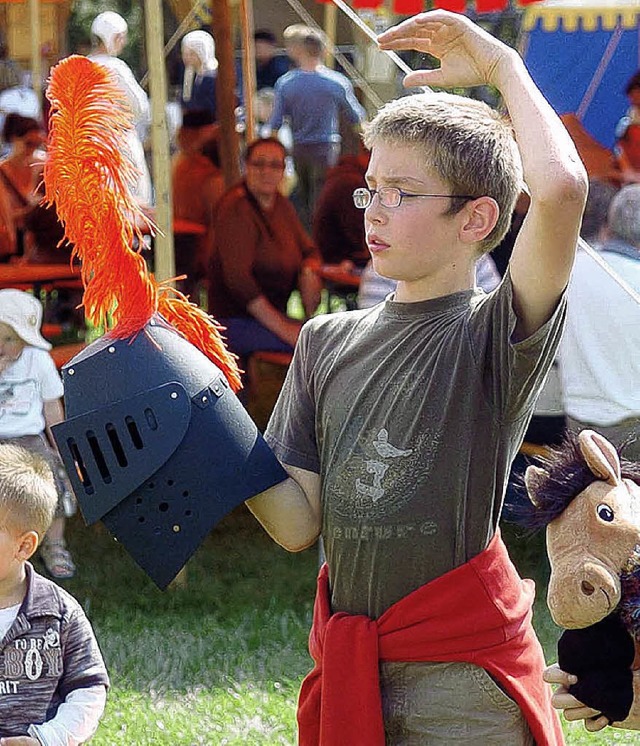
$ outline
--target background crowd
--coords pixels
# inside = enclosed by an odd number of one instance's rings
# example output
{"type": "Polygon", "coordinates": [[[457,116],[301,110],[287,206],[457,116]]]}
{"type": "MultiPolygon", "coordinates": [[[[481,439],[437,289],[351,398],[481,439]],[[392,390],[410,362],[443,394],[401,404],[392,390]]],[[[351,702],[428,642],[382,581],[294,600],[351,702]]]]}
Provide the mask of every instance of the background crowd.
{"type": "MultiPolygon", "coordinates": [[[[327,307],[326,287],[349,307],[370,307],[394,290],[394,281],[377,276],[369,262],[361,210],[353,204],[353,191],[364,186],[368,155],[357,135],[367,115],[349,78],[325,65],[326,40],[317,29],[297,24],[278,32],[259,28],[254,35],[257,90],[254,109],[260,133],[258,141],[242,143],[242,177],[239,183],[226,186],[221,164],[221,141],[216,102],[217,58],[214,38],[206,29],[187,32],[180,43],[183,72],[177,103],[180,112],[172,138],[172,189],[177,287],[224,324],[230,348],[238,355],[245,371],[254,352],[291,353],[304,319],[327,307]],[[342,274],[343,282],[322,270],[328,266],[342,274]]],[[[613,162],[607,180],[593,180],[581,235],[603,257],[604,265],[580,250],[569,292],[569,316],[559,356],[550,374],[525,439],[534,448],[558,443],[566,427],[599,429],[616,445],[626,444],[628,456],[639,458],[640,397],[635,386],[640,366],[633,352],[640,340],[640,322],[637,298],[640,286],[640,72],[622,83],[630,106],[617,128],[613,162]],[[608,266],[627,282],[626,289],[608,274],[608,266]]],[[[0,272],[3,263],[69,263],[71,253],[53,209],[42,206],[42,169],[46,159],[47,113],[29,86],[29,75],[8,59],[6,47],[0,44],[0,110],[2,146],[0,165],[0,272]]],[[[140,177],[132,189],[141,206],[152,215],[154,199],[146,152],[150,116],[149,97],[121,56],[127,44],[127,23],[119,14],[107,10],[92,20],[90,58],[114,72],[134,114],[127,145],[140,177]]],[[[500,282],[528,204],[524,193],[515,208],[510,231],[499,247],[478,262],[476,283],[488,292],[500,282]]],[[[82,329],[79,292],[60,287],[46,303],[44,321],[82,329]]],[[[153,246],[146,246],[145,255],[153,262],[153,246]]]]}

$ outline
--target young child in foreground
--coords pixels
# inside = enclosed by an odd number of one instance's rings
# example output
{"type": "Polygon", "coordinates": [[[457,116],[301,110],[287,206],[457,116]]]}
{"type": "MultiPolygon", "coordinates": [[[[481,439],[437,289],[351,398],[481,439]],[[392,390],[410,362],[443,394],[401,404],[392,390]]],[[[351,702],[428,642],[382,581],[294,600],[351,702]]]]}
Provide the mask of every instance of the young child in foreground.
{"type": "Polygon", "coordinates": [[[567,131],[536,87],[517,53],[462,16],[439,10],[409,18],[378,37],[382,49],[415,49],[440,59],[440,69],[410,73],[404,84],[449,87],[494,86],[501,92],[511,124],[483,103],[443,93],[412,94],[385,105],[365,129],[365,144],[372,150],[364,188],[353,193],[356,205],[364,209],[366,237],[376,273],[397,281],[395,295],[371,309],[316,317],[303,327],[286,381],[265,436],[291,478],[247,502],[273,539],[294,552],[309,546],[322,534],[328,563],[320,572],[310,647],[316,666],[301,687],[298,716],[301,746],[405,746],[412,744],[519,746],[562,744],[563,735],[542,675],[545,660],[531,623],[533,582],[520,580],[500,538],[498,524],[511,462],[516,455],[559,342],[565,316],[565,289],[571,272],[587,189],[587,176],[567,131]],[[488,295],[474,287],[474,265],[479,255],[494,248],[506,232],[524,178],[532,200],[502,283],[488,295]]]}
{"type": "Polygon", "coordinates": [[[56,580],[70,579],[75,573],[75,564],[67,547],[64,536],[66,518],[75,512],[75,501],[51,434],[51,428],[64,418],[62,398],[63,388],[60,376],[50,355],[51,344],[40,334],[43,311],[40,301],[27,292],[15,289],[1,289],[0,294],[0,441],[19,445],[44,457],[52,468],[58,494],[58,503],[54,519],[40,547],[40,556],[49,575],[56,580]]]}
{"type": "Polygon", "coordinates": [[[75,746],[88,740],[95,732],[105,707],[108,675],[91,626],[78,602],[64,590],[35,571],[29,561],[52,521],[57,503],[57,493],[51,469],[42,457],[15,445],[0,443],[0,746],[75,746]]]}

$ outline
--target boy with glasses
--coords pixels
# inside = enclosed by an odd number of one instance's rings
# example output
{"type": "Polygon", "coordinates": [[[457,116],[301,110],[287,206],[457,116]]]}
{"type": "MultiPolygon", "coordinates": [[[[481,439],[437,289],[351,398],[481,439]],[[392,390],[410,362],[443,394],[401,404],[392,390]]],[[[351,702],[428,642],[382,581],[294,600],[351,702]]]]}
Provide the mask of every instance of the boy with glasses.
{"type": "Polygon", "coordinates": [[[376,272],[397,281],[395,296],[372,309],[313,319],[303,328],[289,374],[265,436],[292,478],[247,503],[275,540],[294,552],[312,544],[322,531],[328,565],[320,572],[310,647],[317,666],[303,684],[298,715],[301,744],[490,744],[494,746],[562,743],[562,734],[542,678],[543,654],[531,625],[532,581],[521,581],[499,536],[498,522],[511,461],[518,451],[537,396],[556,352],[565,314],[564,292],[571,270],[587,187],[586,175],[568,133],[535,86],[517,54],[464,17],[435,10],[409,19],[380,36],[382,49],[415,49],[440,59],[440,69],[411,73],[404,84],[461,87],[490,84],[501,90],[514,130],[484,103],[446,94],[414,94],[387,104],[365,130],[365,143],[372,151],[365,190],[355,192],[356,203],[364,209],[367,242],[376,272]],[[510,267],[499,287],[488,295],[474,288],[473,269],[477,256],[492,249],[506,232],[524,176],[532,202],[515,246],[510,267]]]}

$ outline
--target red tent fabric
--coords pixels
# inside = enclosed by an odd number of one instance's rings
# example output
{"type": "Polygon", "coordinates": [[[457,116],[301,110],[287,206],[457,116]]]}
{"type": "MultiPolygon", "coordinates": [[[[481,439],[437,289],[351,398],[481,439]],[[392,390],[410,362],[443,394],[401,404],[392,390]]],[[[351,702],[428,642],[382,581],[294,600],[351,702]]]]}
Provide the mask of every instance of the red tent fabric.
{"type": "MultiPolygon", "coordinates": [[[[412,15],[425,10],[425,0],[393,0],[392,9],[394,13],[404,15],[412,15]]],[[[480,13],[486,13],[504,10],[508,7],[509,0],[472,0],[475,4],[476,10],[480,13]]],[[[468,0],[434,0],[434,6],[439,8],[462,13],[466,10],[468,0]]],[[[352,0],[352,6],[356,9],[375,9],[383,5],[384,0],[352,0]]],[[[531,4],[540,0],[518,0],[518,5],[526,5],[531,4]]],[[[317,2],[326,3],[333,0],[317,0],[317,2]]]]}

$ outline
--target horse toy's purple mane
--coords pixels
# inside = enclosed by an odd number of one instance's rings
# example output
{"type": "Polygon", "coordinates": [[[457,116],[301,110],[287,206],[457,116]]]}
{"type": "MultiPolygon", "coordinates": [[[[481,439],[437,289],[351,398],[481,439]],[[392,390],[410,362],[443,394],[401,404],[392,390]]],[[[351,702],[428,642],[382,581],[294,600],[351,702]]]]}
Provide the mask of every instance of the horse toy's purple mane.
{"type": "Polygon", "coordinates": [[[563,444],[526,469],[525,482],[532,507],[524,524],[536,529],[546,527],[547,550],[551,566],[547,602],[554,621],[565,630],[558,643],[559,664],[562,669],[577,676],[579,681],[568,690],[581,701],[607,717],[611,723],[628,728],[633,714],[635,727],[640,727],[640,669],[640,656],[635,655],[640,648],[640,464],[621,459],[614,446],[596,432],[584,429],[579,435],[569,434],[563,444]]]}

